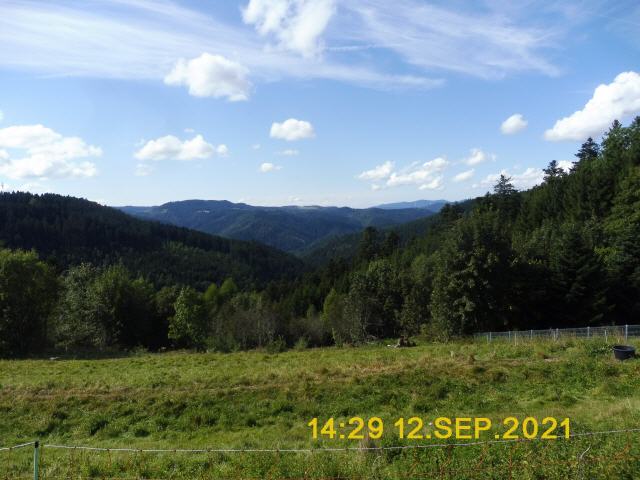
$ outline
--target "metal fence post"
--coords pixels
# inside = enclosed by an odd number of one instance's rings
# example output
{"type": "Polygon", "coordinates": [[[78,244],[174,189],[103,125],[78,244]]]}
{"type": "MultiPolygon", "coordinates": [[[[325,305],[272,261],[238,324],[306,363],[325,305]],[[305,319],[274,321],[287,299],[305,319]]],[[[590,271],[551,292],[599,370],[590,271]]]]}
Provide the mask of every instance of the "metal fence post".
{"type": "Polygon", "coordinates": [[[590,338],[590,326],[588,326],[587,329],[587,338],[590,338]]]}
{"type": "Polygon", "coordinates": [[[34,443],[34,468],[33,472],[34,476],[34,480],[39,480],[39,454],[40,444],[38,439],[34,443]]]}
{"type": "Polygon", "coordinates": [[[626,324],[625,327],[625,342],[627,341],[628,337],[628,324],[626,324]]]}

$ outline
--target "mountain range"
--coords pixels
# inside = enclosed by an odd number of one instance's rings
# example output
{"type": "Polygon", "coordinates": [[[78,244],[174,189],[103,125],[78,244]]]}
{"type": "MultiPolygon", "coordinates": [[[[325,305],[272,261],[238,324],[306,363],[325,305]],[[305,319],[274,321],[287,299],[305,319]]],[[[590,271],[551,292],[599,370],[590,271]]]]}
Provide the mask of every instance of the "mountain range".
{"type": "Polygon", "coordinates": [[[297,206],[267,207],[213,200],[187,200],[167,203],[159,206],[144,207],[132,206],[119,207],[123,212],[142,219],[151,220],[197,230],[207,233],[240,240],[253,240],[292,253],[308,252],[332,238],[347,234],[359,232],[369,226],[381,228],[390,227],[433,215],[447,202],[443,201],[424,201],[407,203],[415,206],[406,208],[399,204],[390,204],[372,208],[358,209],[343,207],[297,206]]]}
{"type": "Polygon", "coordinates": [[[438,212],[442,207],[448,203],[453,203],[446,200],[417,200],[415,201],[411,201],[392,203],[382,204],[373,208],[376,208],[388,210],[407,209],[426,209],[438,212]]]}
{"type": "Polygon", "coordinates": [[[295,277],[303,271],[303,263],[292,255],[258,243],[225,238],[183,228],[135,218],[118,210],[83,199],[52,194],[36,195],[28,193],[0,193],[0,246],[15,249],[35,250],[41,257],[61,270],[86,262],[99,266],[122,264],[135,274],[146,277],[158,286],[190,285],[203,290],[213,282],[220,283],[231,276],[242,288],[256,288],[274,280],[295,277]]]}

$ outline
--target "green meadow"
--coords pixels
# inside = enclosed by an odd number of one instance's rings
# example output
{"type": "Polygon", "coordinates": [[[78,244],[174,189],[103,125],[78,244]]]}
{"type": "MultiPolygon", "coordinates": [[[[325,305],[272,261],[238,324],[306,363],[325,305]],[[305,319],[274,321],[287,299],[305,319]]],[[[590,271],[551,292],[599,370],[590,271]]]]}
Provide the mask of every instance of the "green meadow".
{"type": "MultiPolygon", "coordinates": [[[[419,416],[427,423],[437,417],[489,417],[497,427],[479,440],[491,440],[505,429],[499,425],[503,417],[570,418],[572,434],[624,429],[640,428],[640,360],[614,361],[610,347],[601,341],[566,340],[514,344],[463,341],[443,344],[421,344],[414,348],[396,349],[383,345],[297,350],[273,354],[261,350],[227,354],[178,352],[99,359],[14,360],[0,361],[0,447],[39,439],[44,445],[40,467],[41,479],[113,478],[127,479],[266,478],[488,478],[640,478],[640,432],[579,436],[568,439],[521,441],[427,448],[298,452],[161,453],[131,452],[99,452],[46,448],[46,444],[162,449],[305,449],[408,446],[464,442],[459,440],[400,440],[393,425],[397,418],[419,416]],[[313,440],[308,422],[314,417],[342,422],[353,416],[383,418],[386,430],[381,439],[350,440],[330,439],[313,440]]],[[[33,478],[33,448],[0,453],[0,478],[33,478]]]]}

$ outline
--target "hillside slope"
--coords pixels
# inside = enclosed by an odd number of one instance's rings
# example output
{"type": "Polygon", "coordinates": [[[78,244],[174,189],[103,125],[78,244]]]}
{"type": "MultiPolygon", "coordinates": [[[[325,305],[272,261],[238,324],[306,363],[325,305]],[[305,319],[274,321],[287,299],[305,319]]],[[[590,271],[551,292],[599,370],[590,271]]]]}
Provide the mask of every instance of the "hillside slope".
{"type": "Polygon", "coordinates": [[[243,286],[258,287],[269,281],[292,277],[302,270],[301,262],[287,254],[257,243],[225,239],[190,230],[134,218],[118,210],[81,199],[50,194],[36,195],[25,193],[1,193],[0,198],[0,243],[9,248],[34,249],[43,257],[62,268],[83,262],[106,265],[121,262],[136,273],[147,276],[158,285],[180,283],[205,288],[212,282],[232,277],[243,286]]]}
{"type": "Polygon", "coordinates": [[[560,328],[633,323],[640,310],[640,122],[639,116],[626,128],[616,121],[600,143],[588,138],[576,154],[576,159],[569,171],[562,170],[554,160],[548,164],[541,184],[527,191],[518,191],[503,174],[496,183],[493,193],[468,202],[444,207],[436,216],[398,228],[396,233],[366,231],[365,235],[343,238],[309,254],[314,262],[324,263],[323,269],[287,290],[283,289],[276,300],[299,316],[308,311],[320,311],[333,322],[332,332],[347,324],[340,341],[359,342],[368,336],[389,337],[422,331],[438,338],[509,329],[560,328]],[[326,262],[337,255],[344,257],[339,262],[326,262]]]}
{"type": "Polygon", "coordinates": [[[378,208],[358,209],[343,207],[295,206],[273,207],[260,207],[225,201],[203,200],[187,200],[189,201],[172,202],[153,207],[138,207],[128,206],[119,208],[124,212],[137,217],[194,229],[208,233],[236,239],[257,241],[290,252],[298,252],[309,249],[329,238],[360,231],[368,226],[385,227],[401,224],[432,215],[435,210],[416,208],[386,210],[378,208]]]}
{"type": "MultiPolygon", "coordinates": [[[[363,237],[362,232],[357,232],[325,239],[316,243],[310,248],[300,252],[300,257],[311,265],[322,266],[332,260],[343,259],[353,259],[357,254],[359,245],[363,237]]],[[[445,205],[453,205],[465,212],[472,210],[476,200],[472,199],[450,204],[446,203],[437,207],[439,213],[405,223],[380,229],[380,235],[386,235],[392,232],[398,235],[399,247],[405,247],[416,239],[424,237],[432,229],[436,227],[442,220],[441,212],[445,205]]]]}

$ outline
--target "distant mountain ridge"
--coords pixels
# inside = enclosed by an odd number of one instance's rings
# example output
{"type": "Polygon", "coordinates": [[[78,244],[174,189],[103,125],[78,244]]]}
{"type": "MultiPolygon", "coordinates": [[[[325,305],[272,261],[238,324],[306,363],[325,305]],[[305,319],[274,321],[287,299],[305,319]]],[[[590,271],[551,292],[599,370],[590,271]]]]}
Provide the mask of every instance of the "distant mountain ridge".
{"type": "Polygon", "coordinates": [[[269,281],[295,277],[305,269],[302,262],[294,256],[260,244],[213,236],[197,231],[135,218],[111,207],[106,207],[83,199],[52,194],[36,195],[28,193],[0,193],[0,246],[16,249],[36,250],[40,256],[62,269],[85,262],[101,266],[122,263],[134,273],[146,277],[159,286],[182,284],[205,290],[212,282],[220,283],[230,276],[242,287],[256,287],[265,285],[269,281]]]}
{"type": "Polygon", "coordinates": [[[187,200],[167,203],[159,206],[144,207],[132,206],[118,207],[121,211],[139,218],[190,228],[207,233],[240,240],[253,240],[289,252],[307,251],[315,245],[332,237],[358,232],[369,226],[384,228],[409,222],[432,215],[440,209],[441,205],[435,204],[433,208],[377,208],[355,209],[347,207],[293,206],[272,207],[254,206],[242,203],[234,203],[223,200],[187,200]]]}
{"type": "Polygon", "coordinates": [[[426,209],[438,212],[442,207],[448,203],[455,203],[445,200],[415,200],[417,201],[412,201],[391,203],[378,205],[373,207],[387,210],[406,209],[426,209]]]}

